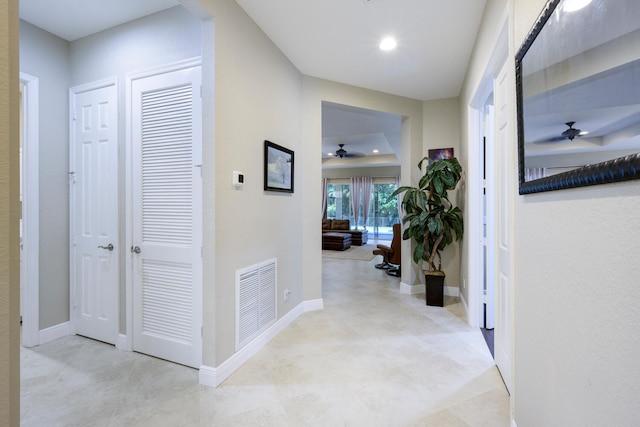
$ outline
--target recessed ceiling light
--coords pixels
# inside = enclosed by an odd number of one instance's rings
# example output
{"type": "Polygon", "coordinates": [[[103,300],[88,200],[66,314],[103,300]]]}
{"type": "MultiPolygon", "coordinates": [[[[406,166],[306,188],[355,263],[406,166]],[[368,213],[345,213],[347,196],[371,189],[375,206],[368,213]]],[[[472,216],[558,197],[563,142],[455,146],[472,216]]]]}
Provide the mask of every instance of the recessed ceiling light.
{"type": "Polygon", "coordinates": [[[396,48],[397,44],[396,40],[392,37],[387,37],[383,39],[379,45],[380,50],[388,51],[392,50],[396,48]]]}
{"type": "Polygon", "coordinates": [[[378,149],[374,149],[373,152],[374,153],[379,153],[379,150],[378,149]]]}
{"type": "Polygon", "coordinates": [[[590,1],[592,0],[565,0],[564,6],[563,8],[565,12],[573,12],[581,9],[585,7],[592,2],[590,1]]]}
{"type": "Polygon", "coordinates": [[[326,154],[329,156],[333,156],[333,152],[330,152],[326,154]]]}

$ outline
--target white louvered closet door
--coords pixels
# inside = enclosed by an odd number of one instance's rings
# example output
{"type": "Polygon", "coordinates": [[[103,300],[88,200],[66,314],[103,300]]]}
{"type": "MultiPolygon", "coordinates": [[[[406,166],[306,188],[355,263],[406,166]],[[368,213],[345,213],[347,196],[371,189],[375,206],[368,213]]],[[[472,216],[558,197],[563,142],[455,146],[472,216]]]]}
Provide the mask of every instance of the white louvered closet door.
{"type": "Polygon", "coordinates": [[[133,243],[131,255],[133,259],[133,350],[192,367],[199,367],[201,363],[202,269],[201,245],[202,240],[201,189],[201,102],[200,93],[201,71],[200,66],[134,80],[132,84],[132,121],[133,243]]]}

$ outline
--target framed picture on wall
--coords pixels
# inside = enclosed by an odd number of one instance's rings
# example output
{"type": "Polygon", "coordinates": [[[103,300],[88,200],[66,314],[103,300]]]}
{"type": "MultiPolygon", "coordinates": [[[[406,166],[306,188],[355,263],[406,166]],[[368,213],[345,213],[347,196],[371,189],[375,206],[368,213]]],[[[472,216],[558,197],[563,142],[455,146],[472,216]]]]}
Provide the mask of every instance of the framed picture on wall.
{"type": "Polygon", "coordinates": [[[269,141],[265,139],[264,144],[264,191],[270,191],[294,193],[294,152],[286,148],[269,141]]]}
{"type": "Polygon", "coordinates": [[[429,149],[428,152],[428,156],[430,160],[431,161],[435,161],[442,160],[454,157],[454,149],[452,148],[440,148],[438,149],[429,149]]]}

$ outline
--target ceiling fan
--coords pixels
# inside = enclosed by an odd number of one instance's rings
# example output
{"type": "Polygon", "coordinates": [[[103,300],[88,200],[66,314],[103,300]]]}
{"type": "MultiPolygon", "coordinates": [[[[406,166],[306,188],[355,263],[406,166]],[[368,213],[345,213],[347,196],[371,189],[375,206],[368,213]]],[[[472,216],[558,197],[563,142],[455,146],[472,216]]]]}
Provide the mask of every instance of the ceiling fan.
{"type": "Polygon", "coordinates": [[[341,157],[339,158],[350,157],[363,157],[364,155],[363,153],[351,152],[347,152],[344,148],[345,144],[341,143],[342,144],[337,144],[339,145],[339,149],[335,152],[336,156],[341,157]]]}
{"type": "Polygon", "coordinates": [[[576,137],[580,137],[588,133],[588,132],[572,127],[576,123],[573,121],[564,123],[569,127],[565,130],[558,136],[540,141],[537,141],[542,143],[557,142],[563,141],[569,139],[567,140],[573,141],[576,137]]]}

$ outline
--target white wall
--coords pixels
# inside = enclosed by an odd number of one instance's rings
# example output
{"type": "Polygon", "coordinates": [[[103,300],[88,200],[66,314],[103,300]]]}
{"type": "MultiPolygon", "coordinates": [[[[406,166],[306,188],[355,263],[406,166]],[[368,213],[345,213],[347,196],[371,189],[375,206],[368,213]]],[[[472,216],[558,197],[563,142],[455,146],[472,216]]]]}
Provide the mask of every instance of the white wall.
{"type": "MultiPolygon", "coordinates": [[[[513,193],[515,204],[514,231],[513,308],[514,318],[512,411],[517,427],[581,425],[635,425],[640,416],[639,397],[640,370],[636,361],[640,359],[640,342],[636,327],[640,319],[640,289],[637,285],[640,278],[640,267],[635,255],[640,250],[636,230],[640,230],[640,185],[637,181],[522,196],[513,193]]],[[[511,27],[509,61],[513,57],[545,4],[544,0],[513,0],[499,3],[489,3],[461,97],[463,153],[469,140],[466,128],[468,106],[486,67],[503,7],[508,6],[511,27]]],[[[515,87],[511,97],[515,109],[515,87]]],[[[514,127],[513,144],[517,140],[514,127]]],[[[463,260],[463,266],[468,266],[468,260],[463,260]]]]}
{"type": "Polygon", "coordinates": [[[303,148],[301,137],[301,75],[233,0],[199,0],[200,4],[212,14],[215,24],[215,125],[215,162],[212,168],[203,170],[205,201],[205,226],[204,245],[204,346],[203,365],[218,366],[235,352],[235,270],[272,258],[278,258],[278,317],[282,316],[304,300],[302,286],[307,277],[302,272],[303,243],[301,239],[303,190],[306,177],[301,159],[303,148]],[[263,192],[263,142],[265,138],[295,151],[294,194],[263,192]],[[245,173],[245,186],[237,190],[232,184],[232,173],[235,169],[245,173]],[[290,299],[284,303],[282,292],[286,287],[291,290],[290,299]],[[215,229],[211,228],[210,220],[215,222],[215,229]]]}
{"type": "MultiPolygon", "coordinates": [[[[396,114],[403,117],[402,128],[402,144],[401,179],[403,183],[415,185],[420,176],[413,170],[423,151],[422,126],[422,103],[416,100],[386,94],[310,77],[304,77],[304,97],[303,138],[306,149],[303,166],[306,176],[304,191],[304,202],[302,239],[305,243],[303,263],[306,278],[304,287],[306,299],[321,298],[321,235],[318,231],[318,223],[321,218],[321,151],[322,129],[321,105],[325,101],[396,114]]],[[[421,274],[412,263],[410,255],[410,242],[403,241],[402,252],[402,281],[410,285],[425,280],[420,278],[421,274]]]]}
{"type": "Polygon", "coordinates": [[[69,133],[68,96],[70,69],[69,64],[69,46],[68,42],[26,22],[20,21],[20,71],[39,78],[39,151],[40,163],[39,168],[40,240],[40,283],[39,326],[40,330],[69,321],[69,205],[68,176],[69,160],[68,147],[69,133]]]}
{"type": "Polygon", "coordinates": [[[322,178],[344,178],[348,179],[351,177],[381,177],[390,178],[400,176],[401,172],[401,168],[398,166],[388,166],[384,167],[368,167],[346,168],[324,169],[322,171],[322,178]]]}
{"type": "MultiPolygon", "coordinates": [[[[458,98],[450,98],[423,102],[423,113],[424,143],[422,156],[411,165],[417,170],[417,162],[424,157],[428,156],[428,149],[447,148],[454,147],[454,156],[460,156],[460,125],[459,102],[458,98]]],[[[442,252],[442,270],[446,273],[445,286],[452,288],[460,288],[461,281],[460,272],[460,242],[455,242],[442,252]]],[[[449,198],[453,204],[464,211],[464,192],[459,190],[464,186],[465,173],[461,181],[455,190],[449,192],[449,198]]]]}
{"type": "MultiPolygon", "coordinates": [[[[182,7],[176,7],[69,43],[26,22],[20,22],[20,71],[39,78],[40,90],[40,249],[40,330],[69,320],[69,198],[68,183],[69,157],[69,119],[68,104],[70,87],[116,76],[119,84],[119,118],[125,117],[125,79],[126,73],[200,55],[201,51],[201,23],[182,7]]],[[[124,177],[125,120],[120,120],[119,138],[120,148],[120,174],[124,177]]],[[[124,270],[121,275],[121,332],[124,332],[124,270]]],[[[124,197],[124,178],[120,186],[120,196],[124,197]]],[[[121,225],[121,241],[124,241],[125,227],[121,225]]],[[[119,219],[123,225],[124,215],[119,219]]]]}
{"type": "MultiPolygon", "coordinates": [[[[515,297],[515,341],[514,345],[515,419],[519,427],[546,425],[635,425],[640,417],[639,399],[640,369],[637,362],[640,358],[640,341],[637,326],[640,321],[640,267],[636,255],[640,250],[637,232],[640,228],[640,184],[636,181],[523,196],[516,198],[515,297]]],[[[533,25],[545,1],[516,0],[514,6],[514,40],[516,49],[533,25]]]]}
{"type": "MultiPolygon", "coordinates": [[[[190,58],[201,56],[202,50],[201,36],[202,30],[201,21],[180,5],[83,38],[70,43],[69,55],[70,75],[69,87],[78,86],[116,76],[118,84],[118,105],[119,127],[118,131],[119,155],[119,174],[122,178],[119,182],[119,239],[123,247],[126,247],[125,199],[126,131],[126,81],[128,73],[147,69],[190,58]]],[[[123,266],[120,270],[119,330],[121,334],[126,332],[126,272],[123,266]]],[[[125,266],[129,251],[120,251],[120,265],[125,266]]]]}

